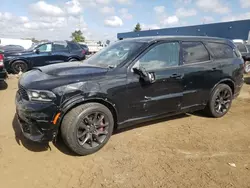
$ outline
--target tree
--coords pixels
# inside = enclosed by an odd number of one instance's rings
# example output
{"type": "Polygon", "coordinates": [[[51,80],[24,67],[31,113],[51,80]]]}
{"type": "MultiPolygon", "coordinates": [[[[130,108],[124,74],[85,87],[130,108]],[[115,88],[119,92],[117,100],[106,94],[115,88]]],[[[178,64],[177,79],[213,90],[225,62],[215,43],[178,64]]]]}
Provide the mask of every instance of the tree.
{"type": "Polygon", "coordinates": [[[72,40],[75,42],[85,42],[85,37],[84,37],[82,32],[80,31],[82,30],[77,30],[73,32],[71,36],[72,40]]]}
{"type": "Polygon", "coordinates": [[[134,29],[134,32],[141,31],[141,28],[140,23],[137,23],[134,29]]]}
{"type": "Polygon", "coordinates": [[[106,40],[106,44],[109,45],[110,44],[110,40],[106,40]]]}

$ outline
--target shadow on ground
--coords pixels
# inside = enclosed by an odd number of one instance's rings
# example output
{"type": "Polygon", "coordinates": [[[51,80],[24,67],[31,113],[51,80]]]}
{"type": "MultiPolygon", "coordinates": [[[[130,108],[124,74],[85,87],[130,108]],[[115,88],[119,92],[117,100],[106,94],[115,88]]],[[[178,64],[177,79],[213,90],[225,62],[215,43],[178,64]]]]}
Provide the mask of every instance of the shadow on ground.
{"type": "Polygon", "coordinates": [[[4,81],[0,81],[0,90],[4,90],[8,88],[8,84],[4,81]]]}

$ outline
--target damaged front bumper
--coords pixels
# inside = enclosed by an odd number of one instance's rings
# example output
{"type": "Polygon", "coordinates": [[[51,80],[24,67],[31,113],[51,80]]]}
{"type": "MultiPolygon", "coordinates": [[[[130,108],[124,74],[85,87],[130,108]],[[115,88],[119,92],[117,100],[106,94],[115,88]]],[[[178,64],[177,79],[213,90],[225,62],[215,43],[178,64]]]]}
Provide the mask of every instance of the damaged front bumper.
{"type": "Polygon", "coordinates": [[[58,132],[58,125],[53,124],[53,118],[54,118],[57,111],[57,107],[55,104],[51,103],[34,102],[25,100],[20,96],[19,92],[17,92],[16,97],[16,113],[20,127],[22,131],[24,136],[30,140],[37,142],[48,142],[54,140],[58,132]]]}

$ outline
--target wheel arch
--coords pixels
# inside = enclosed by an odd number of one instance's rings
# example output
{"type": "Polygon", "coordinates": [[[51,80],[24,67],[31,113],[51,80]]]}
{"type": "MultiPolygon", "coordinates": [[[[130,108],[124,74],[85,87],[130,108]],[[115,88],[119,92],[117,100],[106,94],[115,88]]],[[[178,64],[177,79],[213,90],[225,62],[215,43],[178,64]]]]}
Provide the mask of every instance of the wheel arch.
{"type": "Polygon", "coordinates": [[[92,99],[87,99],[85,100],[79,99],[70,103],[64,107],[63,108],[61,114],[61,116],[59,120],[58,125],[61,126],[62,121],[65,116],[68,112],[74,108],[83,104],[90,103],[99,103],[107,107],[111,112],[113,116],[114,120],[114,131],[117,127],[117,109],[115,108],[115,104],[114,104],[107,100],[100,98],[94,98],[92,99]]]}
{"type": "Polygon", "coordinates": [[[75,60],[80,61],[80,58],[76,56],[70,56],[68,59],[69,62],[71,59],[77,59],[75,60]]]}
{"type": "Polygon", "coordinates": [[[225,84],[229,86],[232,90],[233,95],[234,95],[235,89],[235,83],[232,79],[228,78],[224,79],[223,79],[218,82],[212,89],[210,93],[211,96],[211,94],[214,90],[219,84],[225,84]]]}

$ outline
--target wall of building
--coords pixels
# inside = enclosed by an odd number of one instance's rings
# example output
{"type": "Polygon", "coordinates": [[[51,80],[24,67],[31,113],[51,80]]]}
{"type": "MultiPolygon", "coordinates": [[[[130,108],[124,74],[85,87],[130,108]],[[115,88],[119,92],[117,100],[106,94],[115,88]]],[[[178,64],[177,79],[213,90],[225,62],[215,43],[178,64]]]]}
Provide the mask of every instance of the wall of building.
{"type": "Polygon", "coordinates": [[[0,38],[0,45],[4,46],[7,45],[19,45],[25,48],[26,49],[30,48],[32,44],[32,41],[31,40],[19,39],[4,38],[0,38]]]}
{"type": "Polygon", "coordinates": [[[248,40],[250,28],[250,20],[240,20],[242,21],[227,22],[219,23],[207,24],[191,26],[181,27],[169,28],[153,30],[149,30],[137,32],[118,33],[117,36],[118,39],[131,38],[138,37],[153,36],[176,35],[197,36],[205,36],[218,37],[232,39],[237,39],[248,40]]]}

